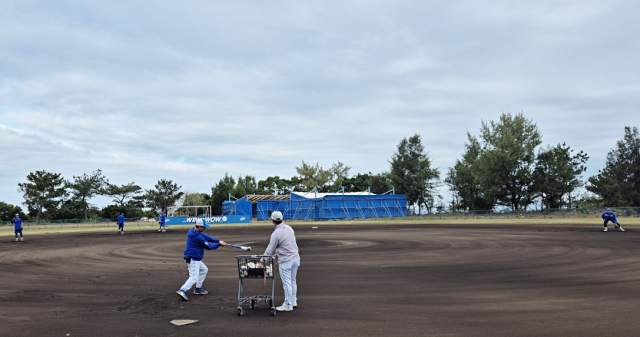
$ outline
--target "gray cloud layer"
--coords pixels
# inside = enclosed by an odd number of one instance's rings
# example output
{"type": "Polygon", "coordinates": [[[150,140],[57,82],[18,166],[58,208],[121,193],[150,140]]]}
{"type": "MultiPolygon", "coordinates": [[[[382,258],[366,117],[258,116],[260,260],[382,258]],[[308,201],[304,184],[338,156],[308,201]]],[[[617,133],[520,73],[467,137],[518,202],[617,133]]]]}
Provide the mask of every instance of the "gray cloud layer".
{"type": "Polygon", "coordinates": [[[132,181],[149,188],[160,178],[172,179],[186,189],[207,192],[226,172],[264,178],[270,175],[292,176],[301,160],[328,166],[339,160],[353,167],[352,173],[387,170],[390,157],[400,139],[419,132],[436,165],[444,173],[462,153],[467,131],[477,135],[482,120],[496,119],[503,112],[523,112],[540,126],[545,145],[564,142],[590,155],[588,176],[604,166],[605,153],[621,138],[624,125],[640,125],[637,110],[640,105],[638,3],[633,1],[540,1],[526,4],[507,1],[461,1],[417,3],[413,1],[325,1],[320,3],[239,1],[134,2],[130,1],[24,1],[2,5],[0,25],[0,200],[16,204],[23,200],[16,190],[28,173],[40,169],[63,173],[67,178],[101,168],[111,181],[122,184],[132,181]]]}

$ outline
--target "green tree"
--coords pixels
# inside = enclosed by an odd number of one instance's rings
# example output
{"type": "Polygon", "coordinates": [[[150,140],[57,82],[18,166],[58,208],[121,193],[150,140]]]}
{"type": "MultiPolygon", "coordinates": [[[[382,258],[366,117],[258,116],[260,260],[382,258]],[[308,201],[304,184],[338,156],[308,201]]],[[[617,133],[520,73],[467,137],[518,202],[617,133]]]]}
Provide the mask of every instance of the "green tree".
{"type": "Polygon", "coordinates": [[[390,161],[391,168],[389,173],[391,181],[396,187],[396,192],[406,195],[408,205],[417,205],[419,214],[422,207],[426,207],[430,210],[431,201],[435,199],[433,194],[439,183],[439,169],[431,167],[431,160],[422,144],[420,135],[416,134],[408,139],[404,138],[399,144],[390,161]]]}
{"type": "Polygon", "coordinates": [[[327,185],[331,182],[332,174],[330,170],[326,170],[319,166],[319,162],[314,165],[307,164],[303,159],[301,166],[296,166],[296,170],[298,174],[301,181],[301,184],[306,192],[310,192],[317,187],[320,191],[327,185]]]}
{"type": "Polygon", "coordinates": [[[211,199],[210,200],[213,214],[222,214],[222,202],[229,200],[229,195],[234,193],[236,182],[234,178],[225,173],[225,175],[216,185],[212,187],[211,199]]]}
{"type": "Polygon", "coordinates": [[[451,191],[453,196],[452,209],[471,210],[488,210],[494,207],[495,201],[485,193],[477,177],[477,169],[478,161],[482,153],[482,149],[479,140],[467,132],[468,143],[465,143],[465,151],[461,159],[457,160],[453,168],[450,168],[444,181],[451,191]]]}
{"type": "Polygon", "coordinates": [[[99,214],[99,210],[97,207],[90,205],[85,209],[85,206],[80,199],[73,197],[67,197],[69,198],[64,198],[57,208],[51,210],[47,217],[50,219],[76,219],[83,218],[85,212],[90,217],[97,217],[99,214]]]}
{"type": "Polygon", "coordinates": [[[535,196],[533,188],[533,166],[535,159],[535,148],[541,144],[541,135],[536,124],[529,120],[521,113],[514,115],[508,114],[502,114],[498,122],[491,121],[487,123],[483,121],[481,129],[482,151],[477,161],[475,177],[486,194],[489,200],[494,200],[497,205],[507,206],[513,210],[525,208],[532,203],[535,196]]]}
{"type": "Polygon", "coordinates": [[[86,219],[88,218],[87,209],[89,206],[88,200],[101,192],[105,183],[105,178],[100,169],[98,169],[89,175],[85,173],[81,176],[73,176],[73,182],[67,182],[67,186],[72,192],[73,197],[78,200],[83,211],[84,217],[86,219]]]}
{"type": "Polygon", "coordinates": [[[637,127],[630,127],[628,126],[624,128],[624,137],[616,143],[616,148],[610,151],[607,155],[607,161],[604,169],[599,170],[599,174],[588,179],[589,183],[586,187],[588,191],[595,193],[601,198],[604,204],[614,206],[625,206],[640,207],[640,135],[637,127]]]}
{"type": "Polygon", "coordinates": [[[207,204],[207,201],[206,194],[197,192],[185,192],[185,193],[181,199],[182,203],[182,206],[202,206],[207,204]]]}
{"type": "Polygon", "coordinates": [[[257,193],[259,189],[255,177],[248,175],[244,177],[239,176],[233,194],[235,198],[240,198],[246,195],[252,195],[257,193]]]}
{"type": "Polygon", "coordinates": [[[371,188],[371,193],[380,194],[386,193],[393,189],[393,183],[388,172],[381,172],[383,173],[373,174],[369,173],[370,177],[369,178],[369,185],[371,188]]]}
{"type": "Polygon", "coordinates": [[[296,170],[299,176],[300,184],[304,191],[309,192],[318,187],[318,192],[336,192],[341,189],[342,182],[348,177],[350,167],[339,161],[333,164],[331,168],[327,169],[320,167],[319,163],[312,165],[308,164],[303,160],[301,166],[297,166],[296,170]]]}
{"type": "Polygon", "coordinates": [[[60,173],[51,173],[43,170],[41,171],[32,172],[27,175],[27,182],[18,184],[18,191],[22,193],[25,200],[24,204],[28,206],[28,208],[36,213],[36,221],[39,221],[45,210],[54,210],[62,200],[62,198],[66,193],[65,184],[66,182],[60,173]]]}
{"type": "Polygon", "coordinates": [[[164,179],[159,180],[154,189],[148,190],[145,191],[145,198],[147,201],[147,206],[160,211],[167,212],[167,207],[174,205],[176,201],[182,197],[183,192],[178,191],[182,188],[175,183],[170,180],[164,179]]]}
{"type": "Polygon", "coordinates": [[[387,192],[392,189],[392,183],[387,172],[376,174],[369,173],[362,174],[359,173],[351,178],[347,178],[342,181],[342,185],[345,189],[345,192],[361,192],[366,191],[371,187],[371,193],[376,194],[382,194],[387,192]]]}
{"type": "Polygon", "coordinates": [[[358,173],[358,174],[350,178],[344,179],[342,186],[343,186],[346,192],[360,192],[368,190],[370,184],[371,174],[362,174],[358,173]]]}
{"type": "Polygon", "coordinates": [[[133,201],[129,201],[123,206],[116,204],[109,205],[99,210],[98,214],[102,217],[110,219],[113,219],[117,218],[119,214],[123,213],[128,218],[137,218],[145,216],[155,217],[155,213],[151,215],[145,215],[144,209],[140,207],[137,203],[133,204],[129,204],[133,201]]]}
{"type": "Polygon", "coordinates": [[[351,168],[343,163],[339,161],[333,164],[329,170],[331,173],[331,186],[327,188],[329,189],[328,192],[336,192],[340,190],[343,184],[344,180],[348,178],[348,175],[351,168]]]}
{"type": "Polygon", "coordinates": [[[588,191],[577,195],[574,199],[574,207],[581,208],[600,208],[605,206],[601,198],[597,195],[588,191]]]}
{"type": "Polygon", "coordinates": [[[285,179],[282,179],[278,176],[270,176],[263,180],[258,181],[257,193],[264,195],[281,195],[288,194],[289,190],[289,186],[290,182],[285,179]]]}
{"type": "Polygon", "coordinates": [[[112,184],[107,181],[101,194],[111,197],[113,202],[123,208],[124,208],[127,202],[140,195],[143,191],[141,187],[137,185],[132,182],[125,185],[120,186],[112,184]]]}
{"type": "Polygon", "coordinates": [[[540,197],[544,206],[548,208],[559,208],[567,204],[571,208],[573,204],[572,194],[578,187],[582,186],[581,174],[587,170],[585,164],[589,157],[582,151],[572,156],[573,150],[564,143],[546,149],[540,150],[537,156],[533,176],[534,184],[533,189],[540,197]]]}
{"type": "Polygon", "coordinates": [[[14,218],[15,218],[15,214],[19,214],[21,218],[25,218],[25,214],[19,206],[17,206],[3,202],[0,201],[0,221],[9,221],[14,218]]]}

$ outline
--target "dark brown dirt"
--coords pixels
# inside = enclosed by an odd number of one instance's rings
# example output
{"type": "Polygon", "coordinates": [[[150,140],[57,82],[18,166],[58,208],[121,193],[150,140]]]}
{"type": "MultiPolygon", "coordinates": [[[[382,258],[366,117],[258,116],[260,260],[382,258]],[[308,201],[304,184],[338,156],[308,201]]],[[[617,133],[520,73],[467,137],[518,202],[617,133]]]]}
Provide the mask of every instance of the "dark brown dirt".
{"type": "MultiPolygon", "coordinates": [[[[26,243],[14,243],[9,237],[0,238],[0,278],[4,286],[0,292],[0,336],[153,336],[399,336],[638,336],[640,329],[640,269],[639,254],[640,231],[605,232],[596,223],[592,226],[578,225],[374,225],[340,226],[317,224],[295,227],[301,251],[298,310],[272,317],[264,304],[253,310],[246,308],[243,318],[236,315],[238,280],[235,256],[244,252],[229,248],[206,252],[204,261],[210,270],[204,286],[211,292],[206,296],[194,296],[186,303],[174,293],[187,278],[187,269],[181,259],[188,228],[172,228],[166,233],[131,231],[119,236],[115,232],[54,235],[26,235],[26,243]],[[171,319],[198,319],[198,323],[181,327],[170,325],[171,319]]],[[[267,227],[211,228],[207,233],[232,243],[251,245],[259,255],[267,244],[272,228],[267,227]]],[[[245,289],[250,293],[266,292],[260,280],[245,289]]],[[[282,303],[282,288],[278,278],[276,285],[276,304],[282,303]]]]}

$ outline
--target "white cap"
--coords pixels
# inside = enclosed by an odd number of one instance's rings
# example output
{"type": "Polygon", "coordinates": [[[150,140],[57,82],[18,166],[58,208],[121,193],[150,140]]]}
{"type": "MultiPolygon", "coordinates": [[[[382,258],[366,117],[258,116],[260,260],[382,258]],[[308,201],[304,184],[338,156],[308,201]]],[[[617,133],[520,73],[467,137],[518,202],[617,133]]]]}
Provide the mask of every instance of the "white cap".
{"type": "Polygon", "coordinates": [[[202,218],[199,218],[195,220],[195,226],[207,228],[209,228],[209,226],[206,222],[206,220],[202,218]]]}
{"type": "Polygon", "coordinates": [[[275,221],[281,221],[283,220],[283,216],[281,212],[279,211],[273,211],[271,215],[271,219],[275,221]]]}

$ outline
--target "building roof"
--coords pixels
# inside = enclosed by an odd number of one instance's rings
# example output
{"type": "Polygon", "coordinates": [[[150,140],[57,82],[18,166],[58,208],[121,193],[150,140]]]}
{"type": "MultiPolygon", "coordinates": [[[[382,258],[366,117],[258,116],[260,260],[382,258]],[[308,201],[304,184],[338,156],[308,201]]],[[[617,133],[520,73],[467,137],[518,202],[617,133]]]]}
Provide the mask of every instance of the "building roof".
{"type": "Polygon", "coordinates": [[[349,192],[341,193],[343,192],[333,193],[325,193],[303,192],[292,192],[292,194],[294,194],[300,197],[305,198],[311,199],[314,198],[322,198],[326,196],[351,196],[372,195],[376,195],[375,193],[371,193],[366,191],[364,192],[349,192]]]}
{"type": "Polygon", "coordinates": [[[290,200],[290,196],[288,195],[247,195],[247,201],[250,201],[255,204],[257,201],[262,200],[290,200]]]}

